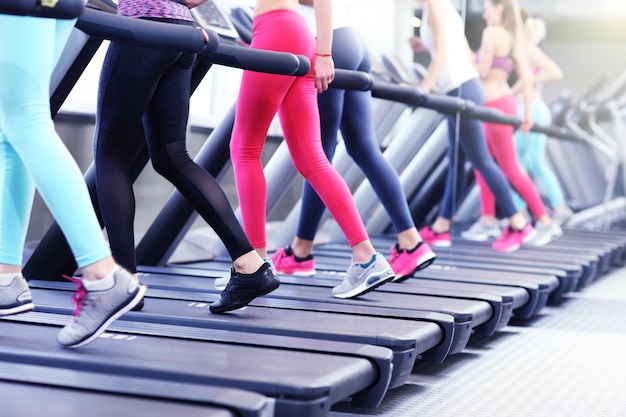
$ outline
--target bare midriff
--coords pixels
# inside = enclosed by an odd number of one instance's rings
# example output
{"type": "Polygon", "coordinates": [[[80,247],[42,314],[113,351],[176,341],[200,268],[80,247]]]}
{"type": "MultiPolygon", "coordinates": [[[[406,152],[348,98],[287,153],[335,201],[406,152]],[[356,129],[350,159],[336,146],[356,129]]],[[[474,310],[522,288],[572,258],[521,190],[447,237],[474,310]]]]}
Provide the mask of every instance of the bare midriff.
{"type": "Polygon", "coordinates": [[[254,15],[255,17],[268,12],[276,10],[291,10],[298,13],[299,8],[298,4],[298,0],[257,0],[255,4],[254,11],[254,15]]]}

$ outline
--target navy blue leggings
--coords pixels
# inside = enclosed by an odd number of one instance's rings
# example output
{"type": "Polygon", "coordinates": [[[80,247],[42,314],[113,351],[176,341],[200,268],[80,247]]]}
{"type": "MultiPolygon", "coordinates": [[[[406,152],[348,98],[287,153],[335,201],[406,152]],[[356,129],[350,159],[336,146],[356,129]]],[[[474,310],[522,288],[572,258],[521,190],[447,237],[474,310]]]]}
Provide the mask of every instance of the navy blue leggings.
{"type": "MultiPolygon", "coordinates": [[[[509,217],[517,212],[512,199],[512,190],[506,178],[489,153],[481,121],[461,116],[459,127],[459,143],[458,156],[456,143],[457,115],[447,115],[449,137],[448,150],[449,166],[444,194],[439,213],[440,217],[447,219],[452,219],[454,204],[454,196],[459,196],[463,180],[460,168],[464,166],[466,161],[470,161],[474,168],[482,175],[493,194],[504,216],[509,217]],[[452,165],[457,157],[457,169],[452,165]]],[[[481,82],[476,78],[466,82],[459,88],[448,93],[449,96],[459,97],[473,101],[478,105],[482,105],[484,98],[481,82]]]]}
{"type": "Polygon", "coordinates": [[[191,73],[196,58],[195,54],[140,47],[111,42],[102,67],[98,97],[95,141],[94,145],[97,191],[113,255],[120,264],[134,272],[136,267],[133,224],[135,213],[135,202],[131,179],[127,168],[131,156],[128,148],[134,136],[144,127],[150,156],[154,169],[173,184],[215,231],[222,240],[233,260],[253,249],[234,214],[225,194],[213,177],[190,158],[186,149],[186,130],[189,108],[191,73]]]}
{"type": "MultiPolygon", "coordinates": [[[[331,162],[336,148],[338,130],[340,129],[348,152],[367,177],[379,199],[388,213],[396,232],[401,232],[414,227],[404,192],[401,186],[397,173],[382,154],[374,133],[371,96],[369,92],[344,90],[331,88],[318,96],[318,103],[320,114],[321,132],[323,149],[331,162]]],[[[336,68],[369,72],[371,68],[371,62],[368,50],[360,34],[352,28],[345,27],[334,30],[332,52],[336,68]]],[[[306,181],[303,188],[302,207],[297,233],[300,239],[313,240],[325,208],[323,203],[310,185],[306,181]]]]}

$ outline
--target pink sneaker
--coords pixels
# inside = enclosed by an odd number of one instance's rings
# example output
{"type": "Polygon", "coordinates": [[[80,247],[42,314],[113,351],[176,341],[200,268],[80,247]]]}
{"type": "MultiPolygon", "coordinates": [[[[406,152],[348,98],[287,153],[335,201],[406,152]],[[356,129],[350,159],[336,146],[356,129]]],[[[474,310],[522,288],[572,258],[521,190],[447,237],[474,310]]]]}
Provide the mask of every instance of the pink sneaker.
{"type": "Polygon", "coordinates": [[[420,241],[413,250],[400,249],[398,243],[390,248],[390,258],[389,262],[395,274],[394,282],[400,282],[408,278],[416,271],[424,269],[434,262],[436,255],[425,241],[420,241]]]}
{"type": "Polygon", "coordinates": [[[515,230],[510,227],[504,229],[500,237],[493,242],[492,247],[495,250],[505,252],[512,252],[518,250],[522,244],[530,240],[535,236],[536,232],[532,225],[529,223],[521,230],[515,230]]]}
{"type": "Polygon", "coordinates": [[[451,246],[451,240],[450,233],[448,232],[437,233],[432,230],[430,226],[426,226],[418,231],[422,238],[427,244],[432,246],[447,247],[451,246]]]}
{"type": "Polygon", "coordinates": [[[271,259],[277,272],[280,274],[294,275],[299,276],[311,276],[315,275],[315,263],[313,255],[309,255],[304,258],[298,258],[294,255],[290,245],[277,250],[271,259]]]}

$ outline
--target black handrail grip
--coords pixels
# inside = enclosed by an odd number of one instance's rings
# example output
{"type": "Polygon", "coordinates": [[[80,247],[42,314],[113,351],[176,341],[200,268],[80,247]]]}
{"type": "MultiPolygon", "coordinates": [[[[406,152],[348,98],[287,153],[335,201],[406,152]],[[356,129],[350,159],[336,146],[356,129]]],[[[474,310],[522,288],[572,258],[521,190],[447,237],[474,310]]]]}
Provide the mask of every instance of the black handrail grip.
{"type": "Polygon", "coordinates": [[[254,49],[238,45],[221,43],[215,52],[204,52],[199,55],[200,59],[221,65],[255,71],[272,73],[284,75],[304,75],[309,71],[310,67],[309,60],[305,57],[289,53],[270,51],[266,50],[254,49]]]}
{"type": "Polygon", "coordinates": [[[336,69],[334,79],[330,85],[330,88],[353,90],[368,91],[372,89],[373,85],[373,79],[369,73],[361,71],[353,71],[341,69],[336,69]]]}
{"type": "Polygon", "coordinates": [[[220,44],[219,37],[215,32],[208,30],[201,30],[197,27],[173,24],[121,16],[93,9],[86,8],[76,23],[76,27],[91,36],[113,40],[118,42],[158,48],[171,49],[186,52],[215,51],[220,44]]]}

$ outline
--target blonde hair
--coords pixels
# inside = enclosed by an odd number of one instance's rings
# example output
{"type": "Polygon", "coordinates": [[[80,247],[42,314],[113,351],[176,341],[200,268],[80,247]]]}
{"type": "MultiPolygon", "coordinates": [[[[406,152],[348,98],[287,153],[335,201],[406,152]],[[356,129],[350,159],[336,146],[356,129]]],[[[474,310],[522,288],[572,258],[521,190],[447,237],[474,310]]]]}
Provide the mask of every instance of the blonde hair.
{"type": "Polygon", "coordinates": [[[524,27],[524,31],[527,37],[537,46],[545,37],[547,32],[546,24],[544,20],[537,17],[533,17],[531,13],[528,10],[524,9],[521,12],[521,17],[523,21],[524,27]]]}

